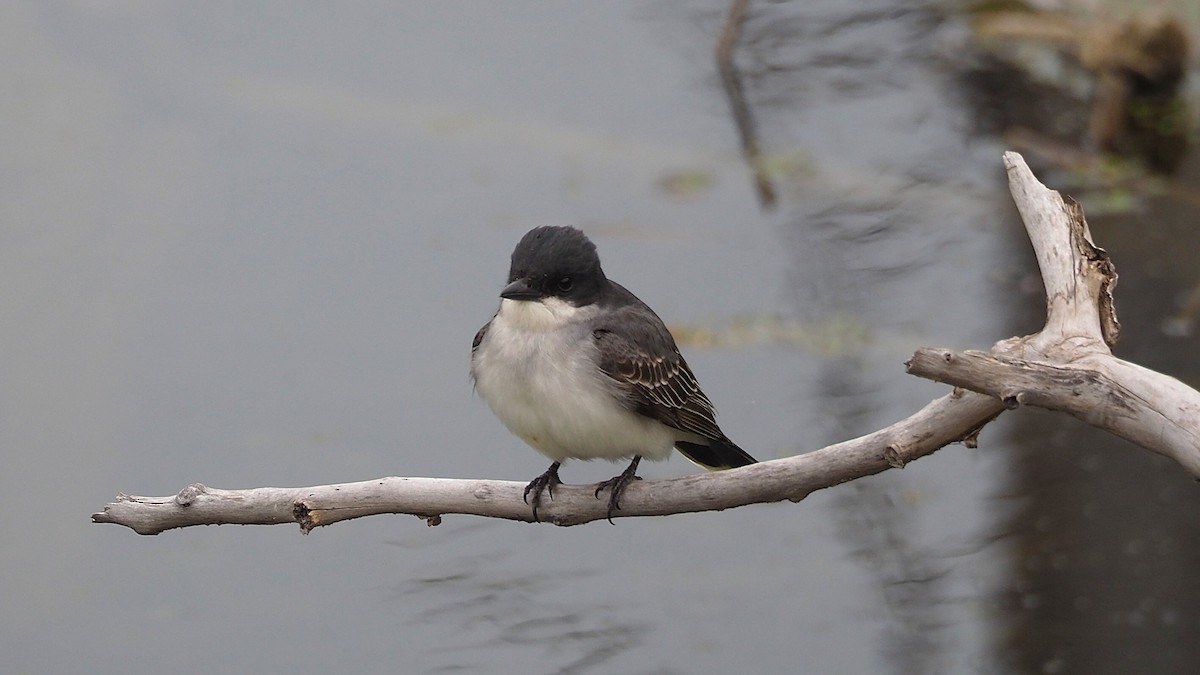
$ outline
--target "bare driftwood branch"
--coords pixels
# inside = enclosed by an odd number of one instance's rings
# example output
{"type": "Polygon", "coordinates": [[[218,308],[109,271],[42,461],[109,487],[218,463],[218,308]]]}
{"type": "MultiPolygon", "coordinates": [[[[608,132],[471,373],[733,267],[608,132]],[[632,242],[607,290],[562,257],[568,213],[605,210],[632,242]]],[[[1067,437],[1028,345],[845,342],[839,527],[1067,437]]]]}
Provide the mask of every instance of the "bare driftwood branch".
{"type": "Polygon", "coordinates": [[[1118,276],[1106,252],[1095,246],[1079,204],[1040,184],[1017,153],[1004,154],[1012,193],[1036,253],[1047,296],[1047,323],[1043,330],[1035,335],[998,342],[989,353],[920,349],[909,363],[910,373],[999,398],[1010,408],[1032,405],[1071,414],[1082,421],[1173,459],[1200,478],[1200,393],[1176,379],[1117,358],[1109,350],[1116,344],[1120,327],[1115,315],[1112,292],[1118,276]]]}
{"type": "MultiPolygon", "coordinates": [[[[140,497],[123,495],[92,516],[94,522],[123,524],[141,534],[156,534],[169,529],[204,524],[261,524],[298,523],[304,532],[350,518],[389,513],[415,515],[436,526],[444,514],[466,514],[532,522],[531,509],[522,499],[525,482],[458,479],[389,477],[360,482],[299,488],[257,488],[242,490],[221,490],[194,483],[173,497],[140,497]]],[[[788,500],[798,501],[817,490],[899,466],[955,441],[972,442],[980,426],[1004,409],[998,400],[970,392],[956,392],[933,401],[909,418],[877,432],[802,455],[731,470],[660,481],[639,481],[628,486],[614,517],[651,516],[724,509],[751,504],[788,500]]],[[[607,518],[607,500],[595,499],[594,486],[562,485],[555,488],[553,499],[539,508],[540,519],[560,525],[574,525],[607,518]]]]}
{"type": "Polygon", "coordinates": [[[1117,435],[1145,448],[1172,458],[1200,478],[1200,394],[1175,379],[1104,354],[1089,355],[1065,364],[1034,361],[974,351],[955,352],[947,350],[920,349],[908,365],[910,373],[980,392],[999,399],[1010,409],[1030,405],[1067,413],[1090,425],[1117,435]]]}
{"type": "MultiPolygon", "coordinates": [[[[628,486],[615,517],[652,516],[723,509],[757,503],[799,501],[815,491],[904,465],[956,441],[972,447],[980,430],[1006,409],[1030,404],[1064,412],[1172,458],[1200,477],[1200,393],[1172,378],[1115,358],[1109,350],[1119,334],[1110,293],[1117,277],[1106,253],[1093,244],[1079,206],[1039,184],[1018,154],[1005,153],[1011,189],[1037,255],[1047,293],[1047,324],[1039,334],[1000,341],[987,353],[922,348],[907,365],[911,374],[963,387],[932,402],[908,418],[874,433],[801,455],[731,470],[660,481],[641,481],[628,486]]],[[[445,514],[467,514],[531,522],[531,509],[522,501],[524,482],[457,479],[388,477],[364,482],[296,488],[215,489],[194,483],[172,497],[121,496],[92,517],[94,522],[122,524],[143,535],[200,524],[299,524],[303,532],[344,520],[383,513],[412,514],[435,526],[445,514]]],[[[606,518],[607,501],[594,498],[594,487],[561,485],[538,511],[542,519],[560,525],[575,525],[606,518]]]]}

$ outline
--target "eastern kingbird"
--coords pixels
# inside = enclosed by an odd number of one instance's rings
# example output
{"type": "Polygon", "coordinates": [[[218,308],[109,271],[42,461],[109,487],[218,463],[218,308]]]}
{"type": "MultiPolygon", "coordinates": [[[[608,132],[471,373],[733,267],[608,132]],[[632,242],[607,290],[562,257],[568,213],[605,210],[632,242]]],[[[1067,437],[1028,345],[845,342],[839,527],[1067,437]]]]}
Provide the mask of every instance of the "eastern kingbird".
{"type": "Polygon", "coordinates": [[[633,459],[620,475],[596,485],[595,495],[609,488],[609,522],[626,485],[635,479],[640,459],[664,460],[674,446],[690,460],[712,471],[754,464],[756,460],[730,440],[717,425],[714,410],[661,319],[635,295],[605,276],[594,244],[580,230],[570,227],[538,227],[528,232],[513,250],[507,284],[500,293],[500,306],[492,320],[478,331],[472,345],[471,374],[478,392],[510,431],[553,461],[548,470],[528,484],[523,493],[536,522],[543,489],[553,495],[560,465],[567,459],[633,459]]]}

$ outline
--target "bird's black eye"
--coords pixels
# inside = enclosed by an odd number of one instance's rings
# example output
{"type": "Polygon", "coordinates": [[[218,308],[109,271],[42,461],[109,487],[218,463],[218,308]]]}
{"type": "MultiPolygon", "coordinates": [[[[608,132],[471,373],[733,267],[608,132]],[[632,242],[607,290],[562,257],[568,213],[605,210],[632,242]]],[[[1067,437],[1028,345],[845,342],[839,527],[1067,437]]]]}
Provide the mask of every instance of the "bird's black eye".
{"type": "Polygon", "coordinates": [[[565,293],[571,291],[574,285],[573,278],[569,276],[560,277],[556,283],[557,291],[565,293]]]}

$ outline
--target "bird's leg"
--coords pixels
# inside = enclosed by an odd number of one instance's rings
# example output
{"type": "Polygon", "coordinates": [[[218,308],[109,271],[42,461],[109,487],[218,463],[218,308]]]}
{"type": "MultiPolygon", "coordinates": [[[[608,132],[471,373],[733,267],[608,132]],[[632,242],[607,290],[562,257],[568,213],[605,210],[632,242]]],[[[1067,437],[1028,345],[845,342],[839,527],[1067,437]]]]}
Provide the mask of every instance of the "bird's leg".
{"type": "Polygon", "coordinates": [[[611,489],[607,514],[610,524],[615,524],[612,520],[612,515],[615,510],[619,510],[619,499],[628,484],[641,478],[635,474],[641,458],[639,455],[635,455],[630,465],[619,475],[598,484],[594,495],[599,499],[600,492],[606,488],[611,489]]]}
{"type": "Polygon", "coordinates": [[[538,515],[538,508],[541,503],[541,495],[543,490],[547,491],[553,500],[553,487],[562,483],[557,473],[561,463],[556,461],[542,474],[537,477],[524,488],[523,499],[529,505],[529,494],[533,492],[532,510],[534,522],[540,522],[538,515]]]}

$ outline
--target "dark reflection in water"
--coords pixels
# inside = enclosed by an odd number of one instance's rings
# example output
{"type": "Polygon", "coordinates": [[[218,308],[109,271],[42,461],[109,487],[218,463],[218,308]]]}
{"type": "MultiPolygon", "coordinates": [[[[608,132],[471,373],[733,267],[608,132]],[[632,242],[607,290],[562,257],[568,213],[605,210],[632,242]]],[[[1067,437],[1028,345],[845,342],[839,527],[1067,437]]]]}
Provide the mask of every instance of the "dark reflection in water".
{"type": "MultiPolygon", "coordinates": [[[[853,437],[911,413],[920,397],[899,397],[887,341],[907,330],[937,335],[937,342],[984,349],[999,338],[1036,331],[1044,319],[1044,300],[1021,279],[1036,279],[1036,266],[998,175],[980,168],[978,154],[961,150],[992,123],[985,108],[962,110],[954,104],[969,99],[978,104],[987,81],[962,73],[969,63],[945,48],[962,38],[961,25],[932,4],[847,5],[835,3],[784,3],[755,9],[745,24],[740,61],[748,94],[761,123],[767,153],[801,144],[811,156],[795,164],[814,167],[808,175],[792,176],[795,188],[782,205],[784,235],[793,252],[797,313],[814,323],[851,316],[870,337],[822,360],[812,381],[814,405],[823,411],[818,443],[853,437]],[[807,118],[827,124],[839,114],[855,116],[854,100],[867,101],[872,114],[855,143],[823,148],[822,133],[802,125],[807,118]]],[[[885,624],[877,648],[892,673],[1006,671],[1054,673],[1198,672],[1200,643],[1194,636],[1200,617],[1200,486],[1177,465],[1060,415],[1022,409],[984,431],[983,446],[1012,464],[990,474],[999,480],[973,499],[986,516],[954,513],[956,503],[945,498],[923,511],[921,486],[910,474],[930,470],[965,492],[969,477],[939,465],[863,480],[836,489],[838,535],[852,559],[876,578],[885,624]],[[953,534],[930,545],[929,528],[953,534]],[[984,574],[991,585],[963,586],[984,574]],[[975,637],[983,643],[977,654],[968,643],[975,637]]],[[[1200,219],[1194,207],[1200,161],[1193,156],[1174,184],[1179,199],[1161,199],[1143,219],[1091,220],[1096,241],[1112,252],[1121,277],[1116,304],[1126,332],[1117,354],[1197,385],[1200,375],[1196,337],[1168,337],[1163,331],[1200,281],[1200,219]]]]}
{"type": "Polygon", "coordinates": [[[878,578],[880,599],[889,616],[888,627],[878,647],[886,661],[892,665],[891,672],[904,673],[940,672],[946,670],[944,650],[947,641],[942,630],[949,618],[943,610],[947,600],[944,582],[949,566],[943,557],[930,555],[930,550],[916,543],[911,518],[895,493],[863,480],[845,488],[838,498],[841,515],[839,522],[854,559],[865,568],[871,569],[878,578]]]}
{"type": "MultiPolygon", "coordinates": [[[[1175,463],[1063,417],[1022,411],[1011,430],[1014,457],[1011,495],[1021,506],[1013,515],[1012,581],[1004,614],[1008,663],[1022,672],[1071,673],[1196,672],[1200,665],[1200,577],[1200,485],[1175,463]]],[[[1154,370],[1174,375],[1194,387],[1200,385],[1200,345],[1195,336],[1169,337],[1162,329],[1200,278],[1196,254],[1200,249],[1200,216],[1193,199],[1200,180],[1200,157],[1192,155],[1174,181],[1176,188],[1191,194],[1191,201],[1169,198],[1154,201],[1148,212],[1125,218],[1090,218],[1094,239],[1111,252],[1121,278],[1115,294],[1123,331],[1116,353],[1154,370]]]]}
{"type": "MultiPolygon", "coordinates": [[[[912,3],[793,3],[758,9],[747,23],[743,63],[769,148],[806,147],[813,169],[809,175],[792,176],[794,188],[783,205],[782,228],[795,263],[791,271],[796,313],[812,324],[849,326],[864,339],[837,339],[808,384],[819,423],[809,435],[819,445],[857,436],[911,414],[931,396],[898,367],[915,346],[928,342],[983,347],[1010,331],[1006,303],[978,312],[996,281],[1016,278],[1009,269],[1017,241],[997,235],[1008,223],[998,168],[999,151],[982,146],[966,152],[958,132],[967,128],[955,106],[941,47],[957,33],[952,19],[934,4],[912,3]],[[805,127],[803,119],[817,120],[817,126],[805,127]]],[[[986,483],[969,483],[988,475],[965,476],[953,461],[967,451],[956,448],[903,472],[894,472],[835,488],[832,513],[847,560],[873,578],[879,631],[873,648],[890,673],[954,672],[986,662],[986,628],[980,625],[978,608],[991,600],[980,573],[996,555],[990,521],[976,516],[986,483]],[[967,483],[948,493],[942,486],[967,483]]]]}

